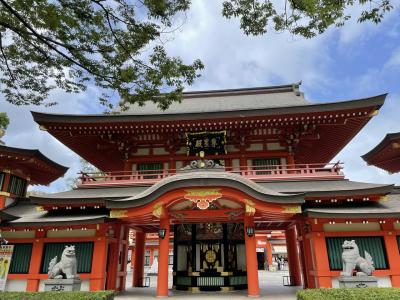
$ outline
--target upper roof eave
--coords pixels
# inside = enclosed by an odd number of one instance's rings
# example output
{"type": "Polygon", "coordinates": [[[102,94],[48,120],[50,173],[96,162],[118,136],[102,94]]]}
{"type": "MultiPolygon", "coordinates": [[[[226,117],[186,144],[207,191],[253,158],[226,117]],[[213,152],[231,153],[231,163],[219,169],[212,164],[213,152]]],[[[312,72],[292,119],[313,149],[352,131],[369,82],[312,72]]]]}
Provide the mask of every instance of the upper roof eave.
{"type": "MultiPolygon", "coordinates": [[[[39,160],[46,165],[52,168],[55,172],[48,173],[45,179],[42,175],[40,179],[39,176],[31,176],[31,184],[36,184],[47,185],[65,174],[69,168],[59,164],[49,158],[43,154],[37,149],[32,149],[18,148],[0,145],[0,153],[8,153],[13,155],[17,155],[31,158],[35,158],[39,160]]],[[[37,169],[34,166],[33,169],[37,169]]]]}
{"type": "Polygon", "coordinates": [[[22,155],[37,156],[35,157],[39,158],[46,163],[57,169],[61,172],[65,173],[69,168],[57,163],[46,156],[39,151],[41,150],[35,149],[30,149],[11,147],[3,145],[0,145],[0,152],[2,151],[14,153],[22,155]]]}
{"type": "Polygon", "coordinates": [[[263,109],[243,110],[216,112],[193,113],[171,114],[137,115],[117,114],[94,114],[82,115],[60,114],[51,114],[31,111],[34,119],[40,125],[48,123],[78,123],[76,124],[111,123],[136,122],[143,121],[169,121],[199,119],[247,117],[286,115],[291,114],[312,113],[328,111],[333,111],[371,107],[380,108],[384,103],[387,93],[379,95],[360,99],[336,102],[317,103],[306,105],[267,108],[263,109]]]}
{"type": "Polygon", "coordinates": [[[398,133],[388,133],[381,141],[378,145],[377,145],[371,150],[365,154],[361,156],[368,164],[370,159],[371,160],[374,155],[378,153],[386,147],[393,141],[396,140],[400,140],[400,132],[396,132],[398,133]]]}

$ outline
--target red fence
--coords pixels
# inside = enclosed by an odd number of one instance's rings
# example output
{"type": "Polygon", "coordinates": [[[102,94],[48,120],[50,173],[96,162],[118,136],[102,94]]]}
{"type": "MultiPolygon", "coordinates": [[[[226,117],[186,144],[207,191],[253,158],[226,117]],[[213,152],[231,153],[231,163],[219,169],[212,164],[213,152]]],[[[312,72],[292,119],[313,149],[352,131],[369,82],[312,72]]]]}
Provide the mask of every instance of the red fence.
{"type": "MultiPolygon", "coordinates": [[[[285,165],[253,166],[248,166],[230,167],[225,169],[226,172],[238,174],[251,180],[256,181],[289,180],[310,180],[335,178],[340,179],[345,177],[342,172],[343,166],[341,162],[336,163],[322,164],[307,164],[285,165]]],[[[162,170],[138,171],[121,171],[101,173],[80,173],[80,184],[85,186],[94,185],[151,185],[169,176],[179,173],[180,170],[170,169],[164,169],[162,170]]]]}

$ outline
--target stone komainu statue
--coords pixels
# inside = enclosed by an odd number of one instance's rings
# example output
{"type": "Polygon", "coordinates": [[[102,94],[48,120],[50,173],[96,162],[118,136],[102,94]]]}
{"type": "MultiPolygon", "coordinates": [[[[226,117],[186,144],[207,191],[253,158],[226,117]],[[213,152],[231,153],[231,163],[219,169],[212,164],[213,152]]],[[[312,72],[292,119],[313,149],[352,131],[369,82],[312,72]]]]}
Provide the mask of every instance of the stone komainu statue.
{"type": "Polygon", "coordinates": [[[52,259],[49,264],[48,273],[49,279],[78,279],[80,275],[77,275],[77,263],[75,251],[75,246],[66,246],[62,253],[61,260],[57,263],[58,258],[57,256],[52,259]]]}
{"type": "Polygon", "coordinates": [[[342,256],[343,270],[340,275],[345,276],[353,276],[353,271],[355,270],[359,271],[355,274],[358,276],[371,276],[373,271],[375,270],[373,260],[370,254],[365,250],[365,258],[360,256],[359,249],[357,245],[354,240],[349,241],[345,240],[342,246],[343,251],[342,256]]]}

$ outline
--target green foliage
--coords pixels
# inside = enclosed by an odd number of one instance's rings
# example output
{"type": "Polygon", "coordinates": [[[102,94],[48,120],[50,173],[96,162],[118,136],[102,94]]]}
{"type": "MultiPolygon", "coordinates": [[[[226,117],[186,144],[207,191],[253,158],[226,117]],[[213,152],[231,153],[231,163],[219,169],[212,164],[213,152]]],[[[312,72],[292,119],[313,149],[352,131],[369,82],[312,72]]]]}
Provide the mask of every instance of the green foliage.
{"type": "Polygon", "coordinates": [[[4,112],[0,112],[0,130],[6,130],[9,124],[9,120],[8,115],[4,112]]]}
{"type": "Polygon", "coordinates": [[[38,105],[55,105],[54,101],[47,100],[50,91],[56,88],[72,93],[84,91],[89,84],[94,84],[103,92],[99,102],[112,109],[112,97],[118,96],[127,102],[142,105],[147,100],[153,101],[164,109],[173,101],[180,101],[184,85],[190,85],[199,76],[198,72],[204,65],[198,60],[188,65],[184,64],[180,58],[168,57],[161,40],[165,31],[172,30],[176,14],[188,10],[190,0],[146,0],[142,1],[114,0],[0,0],[0,88],[7,101],[17,105],[33,104],[38,105]]]}
{"type": "Polygon", "coordinates": [[[393,7],[390,0],[379,0],[375,1],[367,0],[345,0],[341,1],[333,0],[287,0],[283,1],[261,0],[224,0],[222,13],[226,18],[239,17],[241,22],[241,27],[246,35],[261,35],[266,33],[269,29],[269,27],[278,32],[287,30],[293,34],[302,36],[307,38],[311,38],[324,32],[331,26],[343,26],[345,22],[351,18],[348,8],[358,5],[364,9],[358,17],[358,22],[370,21],[377,24],[381,22],[385,14],[390,11],[393,7]]]}
{"type": "Polygon", "coordinates": [[[310,289],[302,290],[297,293],[297,299],[300,300],[391,300],[400,299],[400,289],[392,288],[336,288],[332,289],[310,289]]]}
{"type": "Polygon", "coordinates": [[[100,291],[98,292],[4,292],[0,293],[0,300],[55,300],[53,299],[62,300],[110,300],[114,299],[114,291],[100,291]]]}
{"type": "MultiPolygon", "coordinates": [[[[190,0],[8,0],[0,0],[0,91],[10,103],[18,105],[55,105],[55,101],[48,100],[49,92],[58,88],[70,93],[76,93],[86,90],[89,85],[94,85],[101,91],[100,102],[110,109],[115,105],[113,99],[120,98],[122,108],[134,103],[142,105],[147,101],[152,101],[165,110],[173,101],[181,101],[184,86],[192,84],[204,66],[199,59],[190,64],[184,64],[180,58],[168,56],[163,45],[163,36],[176,29],[177,16],[190,8],[190,0]]],[[[293,34],[310,38],[322,33],[331,26],[341,26],[351,17],[348,13],[348,9],[354,6],[360,6],[364,9],[358,17],[359,22],[371,21],[379,24],[386,13],[393,8],[390,0],[342,0],[287,0],[283,1],[261,0],[225,0],[223,4],[222,14],[227,18],[239,17],[241,21],[241,27],[246,35],[262,35],[271,29],[278,32],[287,30],[293,34]]]]}

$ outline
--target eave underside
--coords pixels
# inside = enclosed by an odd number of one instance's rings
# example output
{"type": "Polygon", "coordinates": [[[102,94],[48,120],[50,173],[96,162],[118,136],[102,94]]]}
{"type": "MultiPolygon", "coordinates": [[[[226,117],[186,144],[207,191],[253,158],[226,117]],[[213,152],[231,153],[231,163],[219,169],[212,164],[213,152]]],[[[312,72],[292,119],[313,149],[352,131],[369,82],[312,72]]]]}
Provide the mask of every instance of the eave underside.
{"type": "Polygon", "coordinates": [[[68,168],[58,164],[49,159],[37,150],[24,149],[8,147],[0,145],[0,167],[11,170],[19,170],[30,177],[31,184],[35,184],[48,185],[53,181],[64,175],[68,168]]]}
{"type": "MultiPolygon", "coordinates": [[[[278,139],[286,144],[286,151],[293,150],[296,162],[300,164],[315,163],[327,163],[361,130],[383,103],[384,95],[368,101],[364,100],[339,103],[291,107],[283,109],[256,110],[236,113],[237,115],[230,117],[228,113],[218,115],[206,114],[192,120],[186,115],[176,116],[176,120],[155,119],[143,120],[134,116],[114,116],[110,117],[64,116],[34,114],[35,120],[61,142],[103,171],[123,171],[125,161],[135,156],[135,152],[138,147],[148,147],[152,145],[164,146],[170,144],[185,145],[185,133],[200,131],[217,131],[221,130],[242,132],[259,128],[272,128],[282,131],[278,139]],[[135,139],[138,135],[157,135],[158,140],[145,142],[135,139]],[[125,154],[121,152],[122,148],[126,149],[125,154]]],[[[228,139],[227,144],[235,145],[238,141],[228,139]]]]}
{"type": "Polygon", "coordinates": [[[390,134],[387,134],[383,140],[373,149],[361,157],[366,161],[368,165],[373,165],[386,171],[390,173],[395,173],[400,171],[400,133],[394,133],[390,134]]]}

